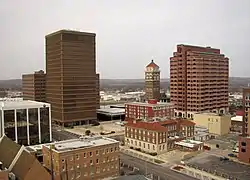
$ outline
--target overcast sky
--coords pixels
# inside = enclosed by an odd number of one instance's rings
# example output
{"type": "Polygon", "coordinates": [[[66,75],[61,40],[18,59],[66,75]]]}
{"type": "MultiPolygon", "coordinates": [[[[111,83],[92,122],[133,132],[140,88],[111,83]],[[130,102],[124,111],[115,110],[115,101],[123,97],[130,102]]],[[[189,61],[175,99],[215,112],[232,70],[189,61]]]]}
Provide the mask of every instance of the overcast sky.
{"type": "Polygon", "coordinates": [[[21,74],[28,73],[45,68],[44,37],[47,34],[60,29],[69,29],[93,32],[97,33],[97,72],[99,72],[101,78],[144,78],[144,68],[153,58],[161,69],[161,78],[169,77],[169,59],[176,47],[180,43],[215,47],[220,48],[223,53],[230,58],[230,76],[245,76],[250,77],[250,58],[249,54],[250,44],[250,0],[155,0],[39,0],[0,0],[0,40],[1,45],[0,50],[0,79],[21,78],[21,74]]]}

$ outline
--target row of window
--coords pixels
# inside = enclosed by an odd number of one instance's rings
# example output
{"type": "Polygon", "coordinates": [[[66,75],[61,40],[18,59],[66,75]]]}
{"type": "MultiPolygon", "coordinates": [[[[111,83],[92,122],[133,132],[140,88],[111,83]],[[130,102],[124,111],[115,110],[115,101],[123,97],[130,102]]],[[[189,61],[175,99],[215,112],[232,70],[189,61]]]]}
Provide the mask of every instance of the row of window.
{"type": "MultiPolygon", "coordinates": [[[[128,144],[133,146],[134,145],[140,148],[147,149],[147,150],[151,150],[151,146],[152,146],[152,150],[155,151],[156,149],[155,145],[152,145],[140,142],[139,140],[139,142],[131,140],[130,139],[130,142],[128,138],[127,141],[128,144]]],[[[167,148],[165,145],[165,144],[161,145],[158,145],[160,151],[165,150],[165,148],[167,148]]]]}
{"type": "MultiPolygon", "coordinates": [[[[96,170],[93,170],[89,172],[88,171],[84,171],[83,177],[84,176],[92,176],[96,173],[98,174],[103,172],[108,171],[115,169],[117,170],[118,169],[118,165],[111,164],[113,165],[108,165],[104,167],[96,167],[96,170]]],[[[77,171],[75,176],[75,174],[72,174],[70,178],[71,180],[78,179],[81,177],[81,172],[79,171],[77,171]]],[[[53,174],[56,175],[56,173],[53,174]]]]}
{"type": "MultiPolygon", "coordinates": [[[[106,154],[114,152],[115,152],[119,149],[116,147],[110,147],[112,148],[107,148],[103,150],[97,150],[95,151],[95,155],[98,156],[100,154],[105,154],[106,152],[106,154]]],[[[87,153],[85,152],[84,151],[83,156],[84,158],[91,157],[93,156],[93,152],[91,151],[87,153]]],[[[80,154],[76,154],[75,157],[76,160],[79,160],[80,158],[80,154]]],[[[74,160],[74,156],[71,156],[70,159],[70,161],[73,161],[74,160]]],[[[62,159],[63,164],[65,161],[65,159],[62,159]]]]}
{"type": "MultiPolygon", "coordinates": [[[[115,159],[117,162],[118,158],[116,155],[116,157],[112,156],[110,159],[110,157],[106,157],[102,159],[102,163],[111,162],[113,162],[115,159]]],[[[92,166],[94,163],[94,162],[91,158],[89,161],[89,165],[92,166]]],[[[62,167],[62,171],[65,171],[66,169],[66,165],[63,164],[62,167]]],[[[97,159],[95,160],[95,164],[97,164],[101,163],[99,159],[97,159]]],[[[71,165],[70,170],[74,170],[75,169],[73,165],[72,167],[71,165]]],[[[78,169],[80,168],[80,164],[77,164],[76,167],[78,169]]],[[[83,167],[87,167],[87,163],[85,163],[84,162],[83,167]]]]}

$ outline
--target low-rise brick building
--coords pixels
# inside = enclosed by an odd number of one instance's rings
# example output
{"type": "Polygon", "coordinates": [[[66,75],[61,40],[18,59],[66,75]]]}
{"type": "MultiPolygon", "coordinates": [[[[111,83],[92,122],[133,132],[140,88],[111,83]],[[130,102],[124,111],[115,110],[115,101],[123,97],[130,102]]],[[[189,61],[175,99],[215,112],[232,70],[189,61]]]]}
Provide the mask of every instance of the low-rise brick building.
{"type": "Polygon", "coordinates": [[[100,179],[119,175],[119,142],[115,140],[103,137],[97,136],[99,137],[82,137],[78,139],[74,139],[52,143],[51,144],[43,145],[43,162],[46,167],[51,170],[54,175],[54,180],[69,179],[85,180],[92,179],[100,179]]]}
{"type": "Polygon", "coordinates": [[[239,160],[246,163],[250,163],[250,137],[246,137],[240,136],[239,139],[239,152],[238,156],[239,160]]]}
{"type": "Polygon", "coordinates": [[[125,106],[125,117],[128,118],[143,119],[147,119],[159,117],[163,118],[170,119],[174,117],[174,107],[173,105],[169,103],[165,103],[157,102],[157,100],[152,99],[145,103],[141,102],[136,102],[126,103],[125,106]]]}
{"type": "Polygon", "coordinates": [[[139,149],[148,153],[155,153],[160,154],[170,150],[174,148],[174,142],[182,140],[188,138],[192,139],[194,135],[194,129],[195,123],[187,120],[171,120],[159,121],[147,122],[143,121],[129,120],[125,127],[125,145],[135,149],[139,149]]]}

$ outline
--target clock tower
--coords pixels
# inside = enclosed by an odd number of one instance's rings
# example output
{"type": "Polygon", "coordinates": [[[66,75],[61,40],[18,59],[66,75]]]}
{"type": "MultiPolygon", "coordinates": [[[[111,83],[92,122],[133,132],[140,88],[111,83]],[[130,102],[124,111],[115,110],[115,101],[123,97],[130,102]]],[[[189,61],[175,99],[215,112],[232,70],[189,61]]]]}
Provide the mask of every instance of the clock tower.
{"type": "Polygon", "coordinates": [[[160,97],[160,70],[158,65],[154,63],[153,59],[146,67],[145,74],[145,92],[146,100],[155,99],[155,100],[159,101],[160,97]]]}

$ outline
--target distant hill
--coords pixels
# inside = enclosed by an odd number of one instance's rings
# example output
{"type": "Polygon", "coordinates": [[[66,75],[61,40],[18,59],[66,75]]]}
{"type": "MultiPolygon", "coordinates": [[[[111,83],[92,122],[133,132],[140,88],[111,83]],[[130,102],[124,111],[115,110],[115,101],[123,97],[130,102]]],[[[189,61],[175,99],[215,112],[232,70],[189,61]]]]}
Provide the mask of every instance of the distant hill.
{"type": "Polygon", "coordinates": [[[0,80],[0,88],[11,89],[20,89],[22,85],[22,80],[20,79],[12,79],[8,80],[0,80]]]}
{"type": "MultiPolygon", "coordinates": [[[[126,90],[133,89],[140,89],[144,87],[144,79],[101,79],[100,82],[101,89],[122,89],[126,90]]],[[[230,77],[229,84],[230,91],[231,90],[236,91],[240,91],[241,88],[250,85],[250,78],[246,77],[230,77]]],[[[15,89],[21,89],[22,84],[22,80],[20,79],[11,79],[9,80],[0,80],[0,88],[5,88],[10,89],[8,88],[15,89]]],[[[164,89],[169,87],[169,79],[167,78],[163,78],[165,79],[161,79],[161,87],[164,88],[164,89]]]]}

